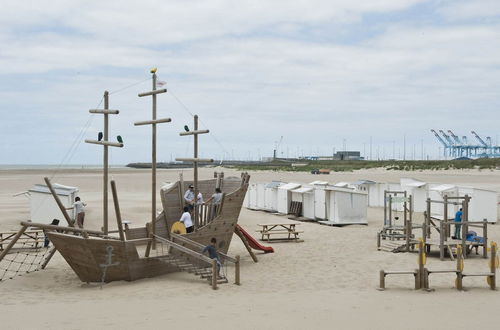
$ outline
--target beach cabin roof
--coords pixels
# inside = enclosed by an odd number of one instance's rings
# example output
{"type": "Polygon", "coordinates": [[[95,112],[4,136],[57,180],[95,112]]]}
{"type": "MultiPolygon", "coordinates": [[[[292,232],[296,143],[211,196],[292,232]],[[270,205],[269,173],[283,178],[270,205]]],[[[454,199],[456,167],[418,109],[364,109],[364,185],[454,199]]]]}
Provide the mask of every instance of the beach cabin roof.
{"type": "Polygon", "coordinates": [[[296,189],[292,190],[293,193],[308,193],[313,191],[313,188],[311,187],[303,187],[296,189]]]}
{"type": "Polygon", "coordinates": [[[350,185],[349,184],[348,182],[340,182],[336,183],[333,186],[335,187],[346,188],[350,185]]]}
{"type": "Polygon", "coordinates": [[[430,188],[430,190],[441,192],[447,191],[451,190],[456,189],[456,186],[454,185],[447,184],[443,184],[435,187],[430,188]]]}
{"type": "Polygon", "coordinates": [[[415,187],[421,187],[427,184],[427,183],[422,181],[411,178],[402,178],[400,179],[400,183],[402,186],[415,187]]]}
{"type": "MultiPolygon", "coordinates": [[[[67,186],[56,183],[52,185],[57,195],[68,196],[72,194],[73,193],[78,191],[78,188],[76,187],[67,186]]],[[[36,185],[32,188],[27,191],[33,193],[44,193],[49,194],[51,193],[49,189],[46,185],[40,184],[34,184],[36,185]]]]}
{"type": "Polygon", "coordinates": [[[277,188],[283,185],[285,183],[278,181],[272,181],[272,182],[265,185],[265,188],[277,188]]]}
{"type": "Polygon", "coordinates": [[[298,183],[288,183],[286,184],[285,184],[279,187],[279,189],[288,190],[293,190],[298,188],[302,185],[298,183]]]}
{"type": "Polygon", "coordinates": [[[326,185],[324,186],[328,185],[328,182],[324,181],[322,181],[316,180],[318,181],[314,181],[309,184],[312,185],[326,185]]]}
{"type": "Polygon", "coordinates": [[[376,182],[375,181],[367,180],[359,180],[357,181],[352,183],[352,185],[356,185],[369,184],[376,184],[376,182]]]}

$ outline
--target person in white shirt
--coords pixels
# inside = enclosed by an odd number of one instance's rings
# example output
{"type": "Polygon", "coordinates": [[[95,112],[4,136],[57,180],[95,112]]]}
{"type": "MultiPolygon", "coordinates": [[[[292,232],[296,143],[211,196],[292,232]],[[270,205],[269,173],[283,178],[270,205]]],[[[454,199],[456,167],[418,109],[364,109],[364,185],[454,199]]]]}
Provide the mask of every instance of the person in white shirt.
{"type": "Polygon", "coordinates": [[[84,221],[85,215],[85,206],[87,206],[87,204],[82,202],[80,198],[81,197],[76,197],[72,207],[66,209],[74,209],[76,214],[77,222],[77,224],[79,228],[83,228],[84,221]]]}
{"type": "Polygon", "coordinates": [[[186,233],[190,233],[194,231],[193,223],[191,218],[191,214],[189,213],[189,209],[186,205],[183,210],[184,212],[181,217],[179,221],[183,223],[186,229],[186,233]]]}
{"type": "Polygon", "coordinates": [[[200,205],[205,204],[204,200],[203,199],[202,193],[200,192],[198,192],[197,200],[196,205],[200,205]]]}

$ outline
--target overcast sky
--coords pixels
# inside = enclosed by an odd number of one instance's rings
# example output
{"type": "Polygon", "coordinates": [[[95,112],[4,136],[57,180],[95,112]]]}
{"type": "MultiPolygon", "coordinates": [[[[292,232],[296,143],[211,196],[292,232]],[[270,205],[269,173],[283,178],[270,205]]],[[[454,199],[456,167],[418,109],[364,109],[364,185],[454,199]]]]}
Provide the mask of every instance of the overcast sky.
{"type": "Polygon", "coordinates": [[[111,136],[122,135],[126,148],[112,151],[111,162],[115,164],[150,160],[150,127],[133,127],[133,121],[151,119],[151,98],[138,98],[137,94],[151,89],[149,69],[157,66],[159,79],[165,81],[168,93],[158,96],[158,117],[172,117],[172,122],[159,125],[158,160],[168,161],[176,157],[192,156],[192,138],[178,136],[186,123],[192,128],[192,113],[199,114],[202,128],[210,128],[211,134],[200,137],[201,155],[207,157],[244,159],[271,156],[275,144],[283,137],[278,153],[283,156],[330,154],[335,150],[358,150],[370,157],[370,137],[372,141],[372,158],[403,157],[403,140],[406,135],[406,159],[420,158],[423,152],[437,158],[440,145],[429,129],[453,130],[459,135],[470,135],[471,130],[498,140],[500,95],[500,4],[499,0],[435,1],[416,0],[238,1],[215,0],[151,1],[3,1],[0,12],[0,139],[0,164],[99,164],[102,158],[102,147],[83,143],[84,138],[95,138],[103,125],[102,115],[89,115],[88,110],[99,105],[105,90],[110,90],[110,107],[121,112],[111,118],[111,136]]]}

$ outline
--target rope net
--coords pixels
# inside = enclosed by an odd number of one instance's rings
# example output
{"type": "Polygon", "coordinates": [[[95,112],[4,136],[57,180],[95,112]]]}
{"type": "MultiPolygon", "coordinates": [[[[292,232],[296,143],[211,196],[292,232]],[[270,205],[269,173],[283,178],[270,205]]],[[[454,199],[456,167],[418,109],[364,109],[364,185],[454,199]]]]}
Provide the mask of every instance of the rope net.
{"type": "Polygon", "coordinates": [[[20,239],[18,239],[14,245],[0,261],[0,282],[8,279],[12,279],[17,276],[41,270],[45,261],[53,252],[54,247],[49,246],[49,241],[44,235],[42,230],[41,232],[34,236],[31,234],[23,234],[20,239]]]}

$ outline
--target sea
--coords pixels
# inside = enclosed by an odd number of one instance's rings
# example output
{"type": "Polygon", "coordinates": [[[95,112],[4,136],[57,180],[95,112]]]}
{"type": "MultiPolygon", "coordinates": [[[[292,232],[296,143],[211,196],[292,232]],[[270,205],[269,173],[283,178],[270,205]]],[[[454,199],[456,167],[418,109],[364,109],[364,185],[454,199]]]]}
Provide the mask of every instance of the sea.
{"type": "MultiPolygon", "coordinates": [[[[66,165],[50,164],[0,164],[0,171],[3,170],[52,170],[61,169],[102,169],[103,164],[70,164],[66,165]]],[[[114,168],[118,169],[125,168],[127,167],[124,165],[109,165],[109,168],[114,168]]]]}

